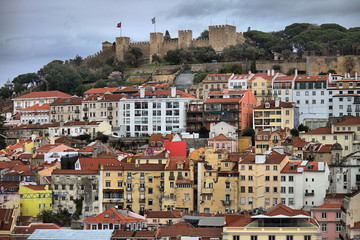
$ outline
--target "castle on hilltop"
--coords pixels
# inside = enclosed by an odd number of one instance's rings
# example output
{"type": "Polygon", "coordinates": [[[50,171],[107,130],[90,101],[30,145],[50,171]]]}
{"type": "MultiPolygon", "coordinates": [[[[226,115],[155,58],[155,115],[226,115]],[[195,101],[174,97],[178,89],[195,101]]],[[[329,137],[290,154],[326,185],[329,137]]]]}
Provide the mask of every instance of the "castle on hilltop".
{"type": "MultiPolygon", "coordinates": [[[[209,26],[209,38],[205,39],[199,38],[193,40],[192,30],[178,30],[178,39],[164,40],[164,34],[159,32],[154,32],[150,33],[150,42],[131,42],[129,37],[117,37],[115,43],[115,50],[116,58],[121,61],[124,59],[125,52],[132,47],[139,47],[142,51],[144,60],[151,62],[151,56],[155,54],[163,58],[168,51],[180,48],[199,47],[211,46],[217,52],[221,52],[226,47],[238,44],[244,42],[244,37],[242,33],[236,32],[236,27],[231,25],[218,25],[214,26],[209,26]]],[[[105,50],[113,47],[112,43],[106,41],[102,43],[102,49],[105,50]]]]}

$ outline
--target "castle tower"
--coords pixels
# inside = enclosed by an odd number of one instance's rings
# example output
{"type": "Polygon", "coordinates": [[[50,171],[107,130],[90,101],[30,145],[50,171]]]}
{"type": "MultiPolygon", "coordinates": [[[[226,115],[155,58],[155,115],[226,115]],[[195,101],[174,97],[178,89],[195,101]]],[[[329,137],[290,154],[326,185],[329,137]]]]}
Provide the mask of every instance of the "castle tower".
{"type": "Polygon", "coordinates": [[[181,48],[186,48],[190,47],[190,46],[192,42],[192,30],[179,30],[178,33],[178,47],[181,48]]]}
{"type": "Polygon", "coordinates": [[[103,51],[107,49],[112,48],[113,44],[107,41],[103,42],[102,43],[102,49],[103,51]]]}
{"type": "Polygon", "coordinates": [[[152,60],[151,58],[153,54],[155,54],[161,57],[163,57],[162,49],[163,39],[163,33],[157,32],[152,32],[154,33],[150,33],[150,63],[152,60]]]}
{"type": "Polygon", "coordinates": [[[116,56],[117,60],[121,61],[125,60],[124,59],[125,52],[129,49],[130,42],[130,38],[128,37],[116,37],[116,56]]]}
{"type": "Polygon", "coordinates": [[[209,26],[209,42],[216,52],[221,52],[224,48],[232,45],[236,45],[236,37],[237,39],[236,27],[231,25],[220,25],[216,26],[209,26]]]}

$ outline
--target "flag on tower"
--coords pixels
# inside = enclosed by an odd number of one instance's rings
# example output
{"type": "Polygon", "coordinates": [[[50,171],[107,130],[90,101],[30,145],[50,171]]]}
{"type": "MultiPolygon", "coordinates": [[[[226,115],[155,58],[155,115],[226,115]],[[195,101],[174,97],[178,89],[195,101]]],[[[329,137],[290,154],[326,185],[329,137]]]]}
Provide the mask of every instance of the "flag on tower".
{"type": "Polygon", "coordinates": [[[150,20],[152,20],[152,24],[155,24],[155,17],[150,20]]]}
{"type": "Polygon", "coordinates": [[[116,27],[119,28],[121,28],[121,22],[119,22],[116,27]]]}

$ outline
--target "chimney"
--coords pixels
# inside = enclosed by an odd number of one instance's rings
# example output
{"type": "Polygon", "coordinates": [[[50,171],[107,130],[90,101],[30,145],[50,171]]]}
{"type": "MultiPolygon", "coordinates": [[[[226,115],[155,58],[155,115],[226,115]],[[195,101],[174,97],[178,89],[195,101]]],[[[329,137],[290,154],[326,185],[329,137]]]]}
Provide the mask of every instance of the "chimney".
{"type": "Polygon", "coordinates": [[[298,69],[295,69],[295,77],[299,76],[298,75],[298,69]]]}
{"type": "Polygon", "coordinates": [[[329,80],[332,81],[332,75],[333,74],[329,73],[329,80]]]}
{"type": "Polygon", "coordinates": [[[280,105],[280,99],[279,98],[275,98],[275,107],[279,107],[280,105]]]}
{"type": "Polygon", "coordinates": [[[176,87],[171,87],[171,97],[174,97],[172,98],[176,97],[176,87]]]}
{"type": "Polygon", "coordinates": [[[273,68],[271,71],[271,76],[274,76],[275,74],[275,70],[273,68]]]}
{"type": "Polygon", "coordinates": [[[270,70],[267,70],[267,75],[270,76],[270,70]]]}
{"type": "Polygon", "coordinates": [[[358,75],[356,71],[355,74],[355,80],[358,80],[358,75]]]}
{"type": "Polygon", "coordinates": [[[140,88],[140,98],[145,98],[145,89],[144,88],[140,88]]]}

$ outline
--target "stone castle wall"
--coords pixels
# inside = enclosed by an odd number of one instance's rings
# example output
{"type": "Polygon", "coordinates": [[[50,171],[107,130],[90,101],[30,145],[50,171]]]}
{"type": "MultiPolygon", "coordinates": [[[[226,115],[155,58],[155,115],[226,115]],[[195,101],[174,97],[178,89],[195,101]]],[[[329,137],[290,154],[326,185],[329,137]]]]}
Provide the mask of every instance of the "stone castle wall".
{"type": "Polygon", "coordinates": [[[182,48],[212,46],[217,52],[221,52],[224,48],[239,43],[243,42],[244,37],[243,37],[242,33],[236,33],[236,26],[226,25],[221,25],[217,26],[209,26],[209,39],[193,39],[192,30],[178,30],[178,40],[172,40],[164,41],[163,37],[163,33],[155,32],[157,33],[150,33],[150,39],[149,43],[145,42],[141,43],[130,43],[130,37],[117,37],[115,44],[115,50],[117,59],[121,61],[124,59],[124,55],[127,50],[131,47],[140,47],[143,51],[143,58],[151,62],[151,57],[154,53],[162,57],[170,50],[182,48]]]}

